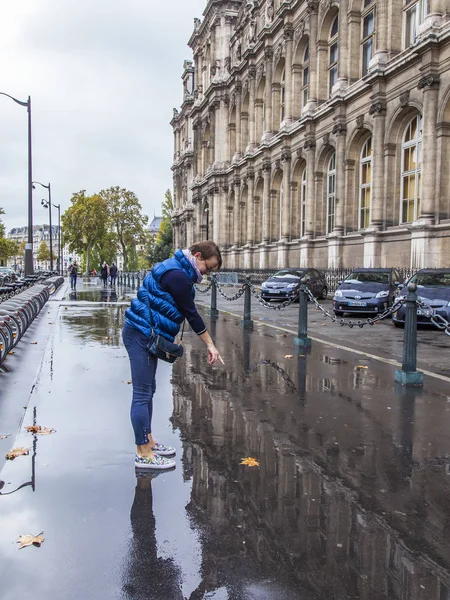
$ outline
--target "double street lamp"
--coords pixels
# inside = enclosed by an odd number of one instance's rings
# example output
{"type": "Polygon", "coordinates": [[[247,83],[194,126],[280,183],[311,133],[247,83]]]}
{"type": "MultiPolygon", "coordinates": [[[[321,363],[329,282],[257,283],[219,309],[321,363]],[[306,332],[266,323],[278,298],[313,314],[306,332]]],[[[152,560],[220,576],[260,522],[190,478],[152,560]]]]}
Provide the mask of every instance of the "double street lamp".
{"type": "Polygon", "coordinates": [[[11,99],[16,103],[27,108],[28,116],[28,232],[27,243],[25,249],[25,275],[28,276],[33,274],[33,218],[32,193],[32,153],[31,130],[31,98],[29,95],[26,102],[18,100],[18,99],[4,92],[0,92],[0,95],[6,96],[11,99]]]}
{"type": "Polygon", "coordinates": [[[36,184],[37,184],[48,190],[48,200],[42,199],[41,203],[44,208],[49,209],[49,228],[50,242],[49,240],[50,248],[50,270],[53,271],[53,243],[52,216],[52,212],[51,208],[52,206],[58,209],[58,260],[57,258],[58,267],[57,269],[59,274],[61,274],[61,240],[60,211],[60,204],[56,205],[51,202],[51,184],[45,185],[40,182],[34,181],[32,183],[34,189],[36,184]]]}

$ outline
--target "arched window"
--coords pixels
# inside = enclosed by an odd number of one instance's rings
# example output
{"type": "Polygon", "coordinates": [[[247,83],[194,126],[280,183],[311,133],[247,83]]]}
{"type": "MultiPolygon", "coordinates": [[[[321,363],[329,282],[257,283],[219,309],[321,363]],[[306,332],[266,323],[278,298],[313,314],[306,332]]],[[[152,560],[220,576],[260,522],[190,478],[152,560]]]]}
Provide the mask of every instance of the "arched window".
{"type": "Polygon", "coordinates": [[[326,229],[326,233],[329,234],[333,231],[334,227],[335,215],[335,205],[336,183],[336,156],[334,152],[330,159],[328,164],[327,175],[327,210],[326,229]]]}
{"type": "Polygon", "coordinates": [[[328,63],[329,79],[329,95],[331,95],[332,89],[338,79],[338,35],[339,31],[338,18],[338,14],[334,20],[330,30],[329,41],[328,39],[329,57],[328,63]]]}
{"type": "MultiPolygon", "coordinates": [[[[368,71],[370,61],[373,57],[375,28],[375,9],[373,6],[368,12],[364,12],[362,16],[362,36],[361,40],[362,52],[362,76],[366,75],[368,71]]],[[[371,6],[370,0],[366,5],[371,6]]]]}
{"type": "Polygon", "coordinates": [[[307,170],[308,169],[304,168],[302,173],[300,189],[300,237],[304,237],[306,230],[306,203],[307,181],[307,170]]]}
{"type": "Polygon", "coordinates": [[[362,148],[360,156],[359,184],[359,229],[365,229],[369,227],[370,221],[371,193],[372,156],[372,138],[369,138],[365,143],[362,148]]]}
{"type": "Polygon", "coordinates": [[[280,88],[280,123],[282,123],[285,117],[285,96],[286,92],[285,85],[285,69],[283,69],[281,77],[280,88]]]}
{"type": "Polygon", "coordinates": [[[303,59],[303,64],[302,85],[302,108],[308,103],[309,95],[309,42],[305,49],[303,59]]]}
{"type": "Polygon", "coordinates": [[[405,4],[404,17],[405,15],[405,48],[409,47],[416,41],[418,34],[418,29],[420,24],[423,23],[428,12],[427,0],[419,0],[417,1],[407,0],[405,4]]]}
{"type": "Polygon", "coordinates": [[[422,126],[422,119],[421,115],[417,115],[410,122],[406,128],[402,143],[401,207],[400,223],[414,222],[420,215],[420,197],[421,175],[422,126]]]}

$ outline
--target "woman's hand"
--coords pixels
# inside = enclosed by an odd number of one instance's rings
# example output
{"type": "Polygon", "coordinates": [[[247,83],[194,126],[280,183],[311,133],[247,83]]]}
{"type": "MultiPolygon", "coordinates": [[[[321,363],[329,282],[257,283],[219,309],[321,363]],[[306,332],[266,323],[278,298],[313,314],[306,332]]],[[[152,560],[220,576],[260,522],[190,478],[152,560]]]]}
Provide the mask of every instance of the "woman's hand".
{"type": "Polygon", "coordinates": [[[225,364],[220,354],[213,343],[207,345],[208,355],[208,363],[211,365],[215,364],[216,362],[220,360],[221,364],[225,364]]]}

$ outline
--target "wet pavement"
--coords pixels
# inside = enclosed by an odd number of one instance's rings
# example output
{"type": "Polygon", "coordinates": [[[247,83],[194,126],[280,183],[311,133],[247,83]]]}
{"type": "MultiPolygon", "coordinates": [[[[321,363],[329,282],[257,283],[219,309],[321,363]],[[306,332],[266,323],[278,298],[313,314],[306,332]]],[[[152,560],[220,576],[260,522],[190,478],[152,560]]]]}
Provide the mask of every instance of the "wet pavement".
{"type": "MultiPolygon", "coordinates": [[[[309,335],[312,339],[326,342],[334,346],[340,346],[353,349],[359,352],[377,356],[385,360],[402,363],[404,329],[394,327],[391,319],[386,319],[372,326],[350,328],[333,322],[319,311],[309,301],[308,306],[308,327],[309,335]]],[[[419,326],[418,331],[417,363],[419,369],[431,371],[449,378],[450,384],[450,337],[433,327],[419,326]]],[[[299,304],[295,303],[285,309],[277,310],[278,302],[272,302],[273,310],[262,306],[252,296],[252,318],[273,327],[279,327],[295,336],[297,331],[299,304]]],[[[218,294],[217,305],[220,310],[242,317],[244,308],[244,297],[230,303],[218,294]]],[[[210,307],[210,293],[205,294],[197,293],[196,303],[210,307]]],[[[363,320],[371,316],[362,314],[353,316],[345,315],[343,320],[363,320]]],[[[331,299],[320,302],[327,311],[333,312],[331,299]]],[[[238,288],[224,288],[225,294],[232,297],[238,288]]]]}
{"type": "Polygon", "coordinates": [[[185,357],[172,367],[162,362],[158,367],[153,430],[158,441],[177,447],[177,469],[172,472],[135,478],[133,437],[129,420],[129,364],[119,335],[130,290],[119,290],[117,301],[106,300],[108,293],[84,285],[71,300],[69,289],[51,302],[28,339],[17,354],[5,361],[10,372],[0,373],[0,434],[13,434],[0,442],[2,454],[13,446],[29,446],[31,455],[3,463],[0,478],[4,483],[0,497],[0,598],[6,600],[74,599],[243,600],[448,600],[450,596],[450,548],[448,543],[450,516],[450,387],[446,381],[426,375],[424,390],[408,390],[393,383],[394,365],[316,342],[309,353],[294,355],[290,334],[257,323],[252,333],[241,331],[238,319],[224,314],[209,326],[226,363],[224,367],[208,367],[203,343],[189,331],[185,336],[185,357]],[[43,532],[46,540],[41,547],[18,550],[18,536],[43,532]],[[35,423],[58,430],[49,437],[27,434],[22,427],[35,423]],[[256,468],[240,464],[242,457],[254,457],[260,464],[256,468]],[[40,350],[41,364],[34,368],[40,350]]]}

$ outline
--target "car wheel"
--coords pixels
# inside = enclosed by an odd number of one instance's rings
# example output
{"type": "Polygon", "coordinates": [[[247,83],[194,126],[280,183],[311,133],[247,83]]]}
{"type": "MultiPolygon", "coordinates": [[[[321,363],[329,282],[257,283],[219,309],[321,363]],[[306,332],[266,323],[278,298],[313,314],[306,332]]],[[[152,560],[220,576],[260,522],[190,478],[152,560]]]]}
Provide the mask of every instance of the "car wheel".
{"type": "Polygon", "coordinates": [[[341,311],[334,311],[335,316],[338,317],[342,317],[344,313],[341,311]]]}
{"type": "Polygon", "coordinates": [[[323,300],[327,300],[328,290],[326,286],[324,286],[319,296],[318,295],[318,299],[323,300]]]}
{"type": "Polygon", "coordinates": [[[404,328],[404,323],[402,322],[392,321],[393,325],[397,328],[404,328]]]}

